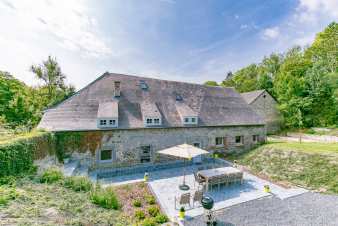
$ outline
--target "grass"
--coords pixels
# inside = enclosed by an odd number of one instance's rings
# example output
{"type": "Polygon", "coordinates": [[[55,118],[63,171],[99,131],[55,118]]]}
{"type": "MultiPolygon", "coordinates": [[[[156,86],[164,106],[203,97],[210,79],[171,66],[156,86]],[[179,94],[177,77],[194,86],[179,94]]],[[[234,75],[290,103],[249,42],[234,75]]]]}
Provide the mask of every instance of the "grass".
{"type": "Polygon", "coordinates": [[[120,208],[120,204],[118,200],[113,187],[100,188],[99,185],[92,190],[90,194],[90,199],[93,203],[98,205],[104,208],[108,209],[112,209],[117,210],[120,208]]]}
{"type": "Polygon", "coordinates": [[[41,174],[40,182],[43,183],[53,183],[61,180],[62,178],[63,180],[63,175],[61,171],[59,169],[55,168],[50,168],[43,172],[42,176],[41,174]]]}
{"type": "MultiPolygon", "coordinates": [[[[16,189],[18,195],[15,200],[9,201],[6,206],[0,206],[1,223],[5,225],[118,225],[117,223],[123,223],[119,225],[131,225],[129,219],[125,219],[121,216],[121,212],[117,210],[104,209],[92,203],[88,197],[88,193],[82,192],[76,192],[63,186],[58,183],[46,184],[42,184],[37,180],[30,180],[26,178],[17,182],[16,189]]],[[[9,189],[8,187],[2,186],[2,189],[9,189]]]]}
{"type": "Polygon", "coordinates": [[[0,185],[0,212],[1,224],[8,225],[103,225],[126,226],[134,225],[151,226],[155,226],[168,221],[167,217],[161,213],[159,208],[145,183],[138,183],[119,186],[102,188],[98,186],[93,186],[88,179],[81,177],[64,177],[55,167],[47,170],[41,175],[35,175],[28,177],[3,180],[11,183],[0,185]],[[133,201],[141,202],[141,207],[135,207],[133,201]],[[146,198],[149,198],[153,204],[148,204],[146,198]]]}
{"type": "Polygon", "coordinates": [[[297,185],[312,189],[330,193],[334,193],[338,194],[338,157],[337,144],[311,143],[283,142],[278,142],[276,143],[269,143],[261,146],[249,152],[238,155],[227,156],[228,159],[232,160],[236,159],[239,164],[244,166],[254,173],[263,177],[267,177],[273,181],[287,185],[297,185]]]}
{"type": "Polygon", "coordinates": [[[91,190],[92,190],[93,186],[91,182],[87,177],[76,176],[72,176],[70,177],[66,177],[63,182],[63,185],[66,187],[71,189],[75,191],[82,191],[87,192],[91,190]]]}
{"type": "Polygon", "coordinates": [[[33,130],[29,132],[15,133],[1,133],[0,136],[0,144],[5,144],[9,142],[12,142],[17,140],[30,138],[34,137],[39,136],[46,133],[46,132],[39,130],[33,130]]]}
{"type": "Polygon", "coordinates": [[[336,143],[332,143],[304,142],[301,143],[297,142],[271,142],[267,144],[266,143],[266,147],[271,148],[283,149],[284,150],[299,151],[313,153],[323,153],[328,152],[326,153],[334,152],[338,153],[338,144],[336,143]]]}

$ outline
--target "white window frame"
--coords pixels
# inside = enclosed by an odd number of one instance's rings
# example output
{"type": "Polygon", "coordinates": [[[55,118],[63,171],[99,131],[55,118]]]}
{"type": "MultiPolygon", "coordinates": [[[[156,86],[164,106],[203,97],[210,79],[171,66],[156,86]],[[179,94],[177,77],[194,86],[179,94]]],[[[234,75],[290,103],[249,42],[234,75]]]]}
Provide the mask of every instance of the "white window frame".
{"type": "Polygon", "coordinates": [[[236,136],[235,137],[235,144],[238,145],[244,145],[244,136],[242,135],[238,135],[236,136]],[[240,137],[240,142],[237,142],[237,137],[240,137]]]}
{"type": "Polygon", "coordinates": [[[158,126],[162,124],[162,122],[161,118],[145,118],[144,121],[144,125],[147,126],[158,126]]]}
{"type": "Polygon", "coordinates": [[[224,146],[224,137],[215,137],[215,145],[218,147],[224,146]],[[221,143],[219,144],[217,144],[217,139],[221,139],[221,143]]]}
{"type": "Polygon", "coordinates": [[[97,121],[97,127],[100,128],[117,128],[118,126],[118,119],[116,118],[98,118],[97,121]],[[109,123],[112,121],[113,124],[109,123]],[[103,123],[104,122],[106,123],[103,123]]]}
{"type": "Polygon", "coordinates": [[[116,159],[113,158],[114,154],[116,157],[116,152],[115,154],[113,149],[106,148],[108,149],[104,149],[100,150],[99,157],[99,162],[102,163],[113,163],[116,159]],[[110,159],[103,160],[101,159],[102,155],[102,151],[111,151],[111,154],[110,159]]]}
{"type": "Polygon", "coordinates": [[[194,116],[190,116],[188,117],[184,117],[183,120],[183,124],[188,125],[188,124],[193,125],[199,124],[198,123],[198,117],[194,116]]]}

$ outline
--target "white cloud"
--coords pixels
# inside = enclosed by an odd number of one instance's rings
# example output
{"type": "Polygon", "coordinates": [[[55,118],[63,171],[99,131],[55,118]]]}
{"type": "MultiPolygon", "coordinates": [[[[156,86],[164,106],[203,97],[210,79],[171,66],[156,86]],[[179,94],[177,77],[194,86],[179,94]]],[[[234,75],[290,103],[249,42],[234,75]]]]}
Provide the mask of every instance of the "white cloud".
{"type": "MultiPolygon", "coordinates": [[[[54,37],[59,45],[64,48],[71,51],[79,51],[80,55],[85,56],[92,56],[96,57],[103,56],[110,54],[111,50],[103,38],[101,38],[95,19],[89,16],[88,9],[84,1],[68,0],[70,1],[54,0],[45,1],[43,0],[28,0],[24,1],[16,0],[12,0],[10,3],[12,9],[10,13],[13,17],[13,24],[18,30],[23,29],[24,35],[41,34],[48,34],[54,37]]],[[[1,2],[3,6],[8,6],[9,2],[4,0],[1,2]]]]}
{"type": "Polygon", "coordinates": [[[280,34],[279,27],[274,27],[270,28],[267,28],[263,30],[262,34],[262,38],[266,40],[269,39],[276,39],[280,34]]]}

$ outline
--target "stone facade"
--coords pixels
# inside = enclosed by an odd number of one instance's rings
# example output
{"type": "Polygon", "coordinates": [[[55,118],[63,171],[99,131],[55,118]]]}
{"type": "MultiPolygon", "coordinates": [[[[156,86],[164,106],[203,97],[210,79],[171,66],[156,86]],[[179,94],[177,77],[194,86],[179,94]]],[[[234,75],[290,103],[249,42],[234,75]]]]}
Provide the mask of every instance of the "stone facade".
{"type": "MultiPolygon", "coordinates": [[[[90,153],[91,157],[86,157],[86,163],[91,168],[120,167],[141,164],[141,158],[143,151],[143,147],[149,148],[150,152],[150,162],[153,163],[166,161],[175,159],[171,157],[157,154],[156,152],[165,148],[184,143],[195,144],[199,144],[201,148],[211,151],[227,152],[240,151],[246,150],[251,148],[259,142],[265,141],[265,130],[263,125],[259,126],[237,126],[215,127],[170,128],[158,128],[144,129],[122,130],[96,131],[100,133],[101,141],[96,144],[95,151],[77,150],[73,153],[83,152],[90,153]],[[112,150],[112,160],[105,161],[101,161],[101,150],[112,150]],[[216,137],[225,137],[224,142],[226,144],[216,146],[215,141],[216,137]],[[242,143],[236,143],[236,136],[240,136],[244,139],[242,143]],[[258,141],[253,140],[253,135],[258,135],[258,141]]],[[[85,138],[89,143],[83,147],[92,145],[90,139],[85,138]]],[[[82,132],[85,133],[93,133],[91,132],[82,132]]]]}
{"type": "Polygon", "coordinates": [[[255,99],[250,105],[255,111],[265,119],[267,129],[267,133],[269,134],[273,134],[279,131],[280,130],[281,120],[281,115],[277,107],[278,105],[277,101],[267,92],[265,91],[255,99]]]}

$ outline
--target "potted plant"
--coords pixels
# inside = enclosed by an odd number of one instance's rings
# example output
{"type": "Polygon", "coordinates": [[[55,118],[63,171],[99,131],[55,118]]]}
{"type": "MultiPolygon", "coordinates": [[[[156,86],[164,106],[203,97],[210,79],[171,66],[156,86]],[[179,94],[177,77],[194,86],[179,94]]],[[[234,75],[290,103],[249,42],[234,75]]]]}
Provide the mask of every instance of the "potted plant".
{"type": "Polygon", "coordinates": [[[144,181],[147,182],[149,178],[149,174],[146,172],[145,171],[144,177],[144,181]]]}
{"type": "Polygon", "coordinates": [[[185,208],[182,206],[180,209],[179,213],[179,217],[180,219],[184,219],[185,215],[185,208]]]}
{"type": "Polygon", "coordinates": [[[266,193],[270,193],[271,192],[270,187],[269,185],[264,185],[264,190],[266,193]]]}

